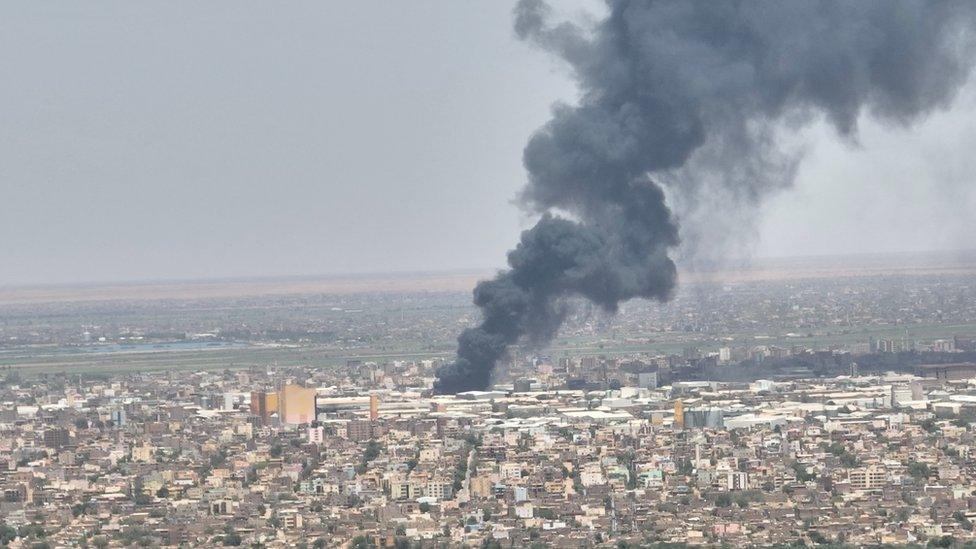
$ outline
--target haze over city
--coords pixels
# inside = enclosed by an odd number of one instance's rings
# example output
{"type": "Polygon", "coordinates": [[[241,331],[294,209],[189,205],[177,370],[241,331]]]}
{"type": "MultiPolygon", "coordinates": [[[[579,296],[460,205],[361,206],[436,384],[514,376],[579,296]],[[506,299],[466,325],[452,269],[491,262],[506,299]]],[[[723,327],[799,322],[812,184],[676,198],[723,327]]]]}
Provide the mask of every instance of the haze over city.
{"type": "MultiPolygon", "coordinates": [[[[0,176],[6,192],[0,206],[3,262],[0,279],[2,285],[503,268],[505,252],[534,219],[511,203],[526,180],[520,154],[528,136],[548,118],[553,102],[578,100],[567,65],[516,39],[511,26],[511,2],[395,4],[298,2],[283,10],[259,3],[217,2],[181,9],[155,3],[100,2],[83,6],[27,2],[4,5],[0,29],[0,67],[12,85],[0,88],[0,176]]],[[[863,119],[856,140],[844,140],[819,122],[794,139],[808,149],[794,186],[767,201],[727,254],[764,257],[904,251],[969,249],[974,229],[971,150],[976,143],[973,85],[966,85],[953,105],[907,130],[863,119]]],[[[599,2],[575,2],[558,7],[571,18],[606,12],[599,2]]]]}

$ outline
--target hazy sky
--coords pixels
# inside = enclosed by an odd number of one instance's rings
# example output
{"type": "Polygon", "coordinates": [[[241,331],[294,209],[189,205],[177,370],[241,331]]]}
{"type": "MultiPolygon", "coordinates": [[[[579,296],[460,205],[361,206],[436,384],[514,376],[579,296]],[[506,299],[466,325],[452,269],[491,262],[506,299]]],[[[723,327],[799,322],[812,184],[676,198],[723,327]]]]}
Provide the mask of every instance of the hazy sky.
{"type": "MultiPolygon", "coordinates": [[[[531,223],[511,202],[524,181],[520,152],[529,134],[546,120],[553,100],[573,100],[575,90],[563,66],[514,39],[507,2],[145,2],[6,2],[0,9],[0,284],[431,270],[503,266],[505,252],[531,223]]],[[[976,248],[973,179],[976,169],[976,95],[971,84],[955,108],[909,131],[863,123],[859,146],[841,142],[820,126],[804,133],[809,152],[794,189],[777,196],[763,208],[753,252],[763,256],[976,248]]]]}

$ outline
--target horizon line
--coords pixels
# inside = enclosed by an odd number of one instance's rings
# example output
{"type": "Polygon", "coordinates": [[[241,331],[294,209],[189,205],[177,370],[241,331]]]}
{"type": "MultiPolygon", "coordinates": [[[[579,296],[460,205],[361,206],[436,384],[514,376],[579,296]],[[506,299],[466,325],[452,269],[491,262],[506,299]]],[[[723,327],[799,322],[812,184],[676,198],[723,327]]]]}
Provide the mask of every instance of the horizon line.
{"type": "MultiPolygon", "coordinates": [[[[467,275],[484,275],[504,271],[505,267],[468,267],[436,270],[345,271],[304,274],[237,275],[192,277],[84,280],[74,282],[24,282],[0,283],[0,290],[18,290],[52,288],[75,288],[117,286],[131,286],[169,284],[257,283],[280,281],[307,281],[337,279],[351,279],[452,276],[467,275]]],[[[737,266],[754,262],[801,260],[899,257],[933,255],[976,255],[976,248],[960,249],[942,249],[800,254],[792,255],[736,256],[713,261],[707,260],[697,260],[701,265],[697,268],[682,268],[681,260],[675,260],[679,272],[695,273],[726,269],[734,270],[737,266]]]]}

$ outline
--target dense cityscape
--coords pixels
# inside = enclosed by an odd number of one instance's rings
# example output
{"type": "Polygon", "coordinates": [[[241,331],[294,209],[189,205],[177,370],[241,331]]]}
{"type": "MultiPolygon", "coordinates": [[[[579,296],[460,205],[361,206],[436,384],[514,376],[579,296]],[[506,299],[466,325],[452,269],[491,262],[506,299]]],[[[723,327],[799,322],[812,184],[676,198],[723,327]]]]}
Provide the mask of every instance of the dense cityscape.
{"type": "Polygon", "coordinates": [[[577,303],[551,349],[515,347],[489,390],[437,396],[430,389],[458,327],[478,318],[461,293],[363,293],[221,300],[11,304],[3,306],[0,384],[1,543],[12,547],[205,546],[293,547],[592,546],[839,544],[952,546],[975,540],[976,498],[973,487],[976,408],[976,301],[969,276],[921,274],[690,285],[672,303],[630,302],[613,318],[577,303]],[[159,368],[185,360],[191,368],[159,368]]]}

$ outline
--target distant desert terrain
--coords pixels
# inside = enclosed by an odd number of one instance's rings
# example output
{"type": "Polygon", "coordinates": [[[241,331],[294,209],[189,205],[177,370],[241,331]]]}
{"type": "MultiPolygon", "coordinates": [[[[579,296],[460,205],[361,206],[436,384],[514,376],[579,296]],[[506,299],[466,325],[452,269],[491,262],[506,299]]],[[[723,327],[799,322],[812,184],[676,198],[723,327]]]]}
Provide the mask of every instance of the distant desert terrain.
{"type": "Polygon", "coordinates": [[[800,257],[761,259],[725,265],[714,269],[682,270],[679,274],[683,283],[703,282],[726,283],[758,282],[767,280],[816,279],[874,276],[912,276],[955,275],[960,276],[976,274],[976,251],[961,251],[957,252],[932,252],[800,257]]]}
{"type": "MultiPolygon", "coordinates": [[[[100,283],[68,285],[0,286],[0,305],[43,303],[55,302],[220,299],[282,295],[342,294],[363,293],[458,292],[471,290],[479,280],[492,276],[494,272],[486,270],[423,273],[402,273],[242,279],[100,283]]],[[[976,275],[976,251],[959,252],[935,252],[846,256],[826,256],[752,260],[710,268],[682,268],[679,273],[680,283],[743,283],[767,280],[839,278],[867,276],[976,275]]]]}
{"type": "Polygon", "coordinates": [[[377,292],[403,293],[408,292],[448,292],[467,291],[473,288],[477,281],[492,274],[485,272],[429,273],[404,273],[324,276],[320,277],[237,279],[216,280],[102,283],[79,285],[57,285],[0,287],[0,304],[21,304],[53,302],[128,300],[199,299],[218,299],[283,295],[342,294],[377,292]]]}

